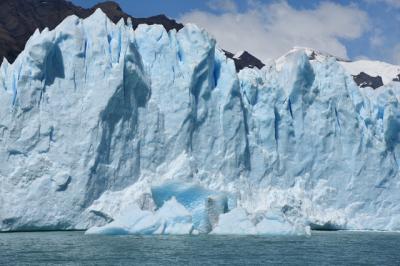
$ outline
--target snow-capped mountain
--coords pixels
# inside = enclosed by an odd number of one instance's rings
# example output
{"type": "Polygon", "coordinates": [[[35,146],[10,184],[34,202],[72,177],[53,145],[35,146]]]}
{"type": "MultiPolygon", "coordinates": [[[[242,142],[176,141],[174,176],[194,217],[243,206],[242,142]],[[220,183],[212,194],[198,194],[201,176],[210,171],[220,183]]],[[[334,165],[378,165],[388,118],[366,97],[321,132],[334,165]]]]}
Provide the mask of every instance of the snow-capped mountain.
{"type": "Polygon", "coordinates": [[[261,69],[245,67],[240,69],[234,60],[248,55],[228,56],[208,33],[192,24],[185,25],[182,29],[167,31],[163,26],[142,24],[134,27],[131,19],[114,23],[99,9],[85,20],[71,15],[53,30],[36,31],[14,63],[3,62],[0,68],[0,230],[38,230],[81,229],[108,224],[102,229],[95,227],[89,232],[104,232],[126,226],[121,221],[131,223],[129,232],[175,232],[194,232],[191,223],[198,232],[226,233],[235,228],[241,233],[265,233],[274,228],[287,232],[307,232],[306,227],[332,229],[400,230],[400,178],[399,174],[400,82],[392,81],[375,90],[358,87],[352,76],[356,67],[333,57],[310,56],[307,52],[297,49],[261,69]],[[137,216],[153,221],[147,227],[138,225],[137,216]],[[171,209],[179,210],[176,215],[168,214],[171,209]]]}
{"type": "Polygon", "coordinates": [[[330,55],[329,53],[319,51],[314,49],[303,47],[295,47],[286,54],[273,62],[279,70],[286,63],[286,59],[292,54],[301,51],[307,55],[311,63],[315,61],[318,62],[323,62],[333,57],[344,68],[349,75],[352,75],[356,84],[363,88],[367,87],[376,89],[392,82],[400,82],[400,66],[390,64],[378,61],[364,60],[352,61],[330,55]]]}

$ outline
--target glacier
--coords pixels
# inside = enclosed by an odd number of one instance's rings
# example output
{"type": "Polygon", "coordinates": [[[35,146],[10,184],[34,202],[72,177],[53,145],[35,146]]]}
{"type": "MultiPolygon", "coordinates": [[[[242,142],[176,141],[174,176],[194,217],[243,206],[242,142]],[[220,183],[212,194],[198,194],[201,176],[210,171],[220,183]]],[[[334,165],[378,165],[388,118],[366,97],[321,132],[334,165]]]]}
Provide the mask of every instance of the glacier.
{"type": "Polygon", "coordinates": [[[208,33],[192,24],[187,24],[183,29],[167,31],[160,25],[139,25],[135,31],[129,20],[113,24],[101,10],[97,10],[93,15],[83,20],[71,15],[53,30],[36,31],[14,63],[2,62],[0,69],[0,231],[47,230],[85,230],[91,228],[87,233],[189,233],[195,230],[201,233],[276,234],[308,233],[310,229],[400,231],[400,178],[399,174],[400,82],[389,82],[379,89],[359,88],[344,67],[334,58],[312,61],[302,49],[294,51],[260,69],[245,68],[237,74],[233,60],[228,58],[208,33]],[[169,216],[161,211],[173,208],[178,213],[169,216]],[[148,220],[145,225],[136,223],[142,218],[148,220]]]}

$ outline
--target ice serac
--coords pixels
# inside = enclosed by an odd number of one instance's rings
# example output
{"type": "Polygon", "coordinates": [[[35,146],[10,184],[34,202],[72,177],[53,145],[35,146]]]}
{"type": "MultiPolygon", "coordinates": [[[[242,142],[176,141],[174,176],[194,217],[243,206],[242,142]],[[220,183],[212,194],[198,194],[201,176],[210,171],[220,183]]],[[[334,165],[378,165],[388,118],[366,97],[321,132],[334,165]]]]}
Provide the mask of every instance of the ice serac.
{"type": "Polygon", "coordinates": [[[0,231],[87,229],[93,227],[88,233],[228,233],[233,226],[238,233],[259,234],[308,234],[308,228],[345,229],[400,230],[400,213],[399,140],[400,117],[399,102],[400,82],[391,82],[376,90],[358,88],[351,76],[335,58],[312,60],[302,51],[291,53],[283,62],[269,64],[260,70],[245,68],[236,74],[235,65],[204,30],[190,24],[178,31],[167,31],[160,25],[139,25],[135,30],[123,21],[114,24],[99,10],[85,20],[70,16],[54,30],[37,31],[13,64],[3,62],[0,69],[0,231]],[[165,216],[162,208],[180,210],[175,216],[165,216]]]}

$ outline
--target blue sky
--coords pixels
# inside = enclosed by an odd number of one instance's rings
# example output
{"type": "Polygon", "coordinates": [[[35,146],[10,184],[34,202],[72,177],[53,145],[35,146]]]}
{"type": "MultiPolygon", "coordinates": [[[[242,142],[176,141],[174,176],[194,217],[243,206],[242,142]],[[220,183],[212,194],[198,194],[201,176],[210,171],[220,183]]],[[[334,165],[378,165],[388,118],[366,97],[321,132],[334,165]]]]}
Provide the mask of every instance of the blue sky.
{"type": "MultiPolygon", "coordinates": [[[[400,0],[359,0],[355,1],[345,0],[326,1],[314,0],[192,0],[148,0],[144,1],[128,0],[117,0],[124,11],[136,17],[144,17],[163,13],[184,23],[192,22],[207,29],[217,40],[221,47],[236,52],[243,50],[247,50],[264,60],[275,58],[289,50],[294,46],[305,46],[328,52],[335,55],[352,59],[361,59],[366,58],[400,64],[400,0]]],[[[101,1],[93,0],[73,0],[74,3],[85,7],[90,7],[101,1]]]]}

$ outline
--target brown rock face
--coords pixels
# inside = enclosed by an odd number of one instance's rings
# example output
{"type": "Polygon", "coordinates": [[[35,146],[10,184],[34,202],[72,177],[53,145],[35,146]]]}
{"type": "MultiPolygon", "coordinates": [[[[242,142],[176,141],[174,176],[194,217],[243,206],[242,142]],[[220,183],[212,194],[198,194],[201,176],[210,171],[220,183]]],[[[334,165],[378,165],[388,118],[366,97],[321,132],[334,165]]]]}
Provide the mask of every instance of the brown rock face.
{"type": "Polygon", "coordinates": [[[41,30],[47,27],[52,30],[67,17],[74,14],[81,18],[85,18],[91,15],[97,8],[101,8],[113,22],[117,22],[122,18],[126,19],[130,17],[135,28],[140,24],[162,24],[168,30],[174,29],[179,30],[183,27],[183,25],[162,15],[146,18],[134,18],[123,12],[116,2],[109,1],[99,4],[90,9],[86,9],[76,6],[69,2],[64,0],[0,0],[0,64],[5,56],[11,64],[24,48],[27,41],[37,28],[41,30]]]}

